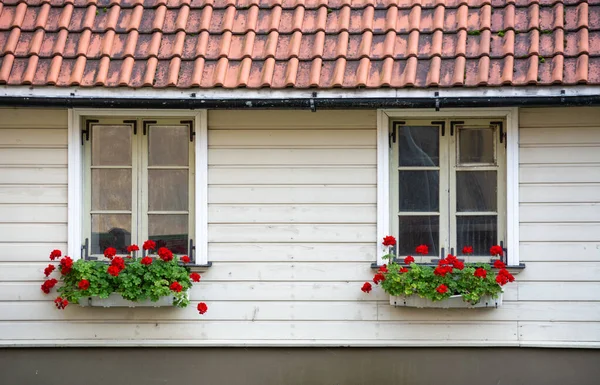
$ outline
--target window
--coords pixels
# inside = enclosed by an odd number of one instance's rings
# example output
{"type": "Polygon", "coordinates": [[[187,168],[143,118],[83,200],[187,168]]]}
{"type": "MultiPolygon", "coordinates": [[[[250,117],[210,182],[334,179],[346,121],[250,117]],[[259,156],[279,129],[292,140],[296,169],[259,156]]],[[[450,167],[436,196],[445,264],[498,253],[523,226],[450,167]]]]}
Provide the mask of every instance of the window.
{"type": "MultiPolygon", "coordinates": [[[[379,124],[378,235],[393,234],[398,240],[396,253],[399,258],[412,254],[419,262],[426,263],[452,253],[470,262],[490,261],[489,249],[492,244],[503,244],[507,251],[509,264],[518,264],[518,175],[516,141],[511,144],[506,130],[514,124],[515,111],[503,109],[502,114],[479,112],[473,117],[464,117],[465,111],[453,112],[441,118],[440,114],[429,111],[421,116],[415,111],[406,112],[380,111],[379,124]],[[419,258],[415,255],[415,246],[425,243],[429,248],[429,254],[419,258]],[[463,246],[473,246],[473,255],[462,255],[463,246]]],[[[381,252],[378,256],[378,263],[382,263],[381,252]]]]}
{"type": "Polygon", "coordinates": [[[104,111],[76,111],[71,112],[69,139],[69,249],[70,255],[92,258],[100,256],[106,247],[115,247],[119,253],[125,253],[128,245],[134,243],[140,246],[147,239],[155,240],[158,247],[166,246],[179,255],[188,254],[196,264],[206,265],[206,235],[207,188],[206,171],[207,157],[205,112],[175,112],[119,110],[112,111],[109,118],[104,111]]]}

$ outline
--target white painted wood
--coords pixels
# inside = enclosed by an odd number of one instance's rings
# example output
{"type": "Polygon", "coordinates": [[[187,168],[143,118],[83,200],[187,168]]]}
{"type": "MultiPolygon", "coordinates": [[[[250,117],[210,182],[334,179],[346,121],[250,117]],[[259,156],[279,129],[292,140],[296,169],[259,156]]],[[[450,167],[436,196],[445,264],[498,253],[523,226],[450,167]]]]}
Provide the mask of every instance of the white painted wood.
{"type": "Polygon", "coordinates": [[[521,144],[526,145],[531,145],[550,144],[554,145],[593,144],[600,144],[600,125],[598,122],[593,126],[572,126],[570,123],[563,126],[554,126],[552,122],[546,122],[546,126],[534,128],[522,127],[521,134],[521,144]]]}
{"type": "Polygon", "coordinates": [[[66,186],[56,185],[47,186],[39,185],[0,185],[0,202],[4,204],[67,204],[67,190],[66,186]]]}
{"type": "Polygon", "coordinates": [[[385,236],[391,235],[390,210],[391,210],[390,197],[390,180],[389,159],[390,155],[389,140],[389,128],[390,118],[383,110],[379,110],[377,114],[377,264],[383,264],[383,257],[387,252],[386,248],[381,244],[385,236]]]}
{"type": "Polygon", "coordinates": [[[520,250],[523,262],[547,261],[564,262],[573,262],[596,261],[600,261],[600,242],[592,243],[594,242],[521,242],[520,246],[520,250]]]}
{"type": "Polygon", "coordinates": [[[600,222],[594,223],[521,223],[521,236],[523,241],[557,241],[566,242],[570,241],[587,242],[596,242],[600,241],[600,222]]]}
{"type": "Polygon", "coordinates": [[[554,341],[592,342],[598,345],[598,337],[600,334],[600,323],[596,317],[595,322],[576,323],[562,322],[519,322],[519,339],[525,341],[541,341],[545,342],[554,341]]]}
{"type": "Polygon", "coordinates": [[[372,127],[365,127],[365,130],[340,130],[322,129],[318,130],[310,129],[284,130],[279,129],[263,130],[244,130],[236,129],[228,130],[224,129],[216,131],[212,125],[208,140],[210,148],[223,147],[233,147],[246,148],[251,147],[272,148],[283,147],[287,148],[291,146],[312,148],[327,147],[331,148],[342,147],[365,147],[374,148],[376,145],[376,134],[372,127]]]}
{"type": "Polygon", "coordinates": [[[350,205],[313,205],[235,205],[222,205],[212,204],[209,209],[208,220],[209,223],[308,223],[316,224],[321,223],[375,223],[376,219],[376,205],[372,204],[350,205]]]}
{"type": "Polygon", "coordinates": [[[83,237],[82,231],[83,227],[84,196],[83,188],[85,180],[84,176],[83,153],[81,125],[82,117],[72,110],[68,110],[68,117],[68,190],[67,188],[68,199],[67,246],[67,254],[76,259],[81,257],[81,249],[83,237]]]}
{"type": "Polygon", "coordinates": [[[600,307],[600,282],[518,282],[518,301],[540,301],[541,304],[552,304],[559,301],[565,301],[569,302],[580,301],[595,301],[595,303],[588,303],[588,306],[596,308],[600,307]]]}
{"type": "Polygon", "coordinates": [[[521,203],[566,203],[589,202],[591,203],[600,201],[600,183],[595,184],[589,183],[582,183],[576,184],[523,184],[520,187],[521,203]]]}
{"type": "Polygon", "coordinates": [[[560,203],[552,204],[548,203],[534,204],[524,204],[520,205],[521,223],[557,222],[555,223],[568,222],[597,222],[600,218],[600,202],[594,202],[590,203],[575,203],[569,204],[565,203],[561,204],[560,203]]]}
{"type": "Polygon", "coordinates": [[[265,166],[210,166],[208,173],[208,184],[213,185],[298,185],[304,184],[315,185],[375,185],[377,173],[375,165],[355,166],[314,165],[310,167],[302,166],[301,167],[278,165],[274,164],[265,166]]]}
{"type": "Polygon", "coordinates": [[[3,185],[12,184],[34,184],[38,185],[51,184],[67,184],[67,168],[65,167],[14,167],[0,166],[0,179],[3,185]]]}
{"type": "Polygon", "coordinates": [[[579,262],[575,263],[569,262],[527,262],[526,267],[522,272],[517,275],[519,282],[538,281],[573,282],[596,282],[600,281],[600,260],[593,262],[579,262]]]}
{"type": "Polygon", "coordinates": [[[194,220],[195,220],[194,227],[195,256],[194,260],[198,264],[204,265],[208,263],[208,196],[208,134],[207,111],[203,110],[197,113],[194,118],[196,130],[195,135],[195,158],[194,156],[195,166],[194,207],[195,211],[194,220]]]}
{"type": "Polygon", "coordinates": [[[67,249],[66,242],[58,243],[46,243],[40,242],[30,243],[8,242],[3,242],[0,247],[0,262],[50,262],[49,257],[50,252],[55,249],[61,250],[64,253],[67,249]]]}
{"type": "Polygon", "coordinates": [[[209,186],[208,191],[208,200],[209,204],[319,204],[367,204],[376,202],[376,188],[373,186],[353,186],[335,185],[329,186],[325,185],[305,186],[307,185],[293,186],[286,185],[278,186],[243,186],[215,187],[209,186]]]}
{"type": "Polygon", "coordinates": [[[539,183],[600,183],[600,165],[578,164],[563,164],[559,165],[553,164],[521,165],[520,169],[521,175],[520,181],[522,184],[539,183]]]}
{"type": "Polygon", "coordinates": [[[48,129],[55,128],[63,129],[67,127],[67,122],[68,118],[67,109],[40,109],[18,108],[0,108],[0,129],[8,128],[9,129],[19,129],[23,128],[27,129],[38,128],[48,129]]]}
{"type": "Polygon", "coordinates": [[[237,243],[226,242],[222,243],[209,243],[209,254],[212,262],[285,262],[289,261],[306,262],[348,262],[359,261],[372,263],[376,258],[376,248],[373,242],[365,243],[287,243],[283,244],[263,243],[237,243]]]}
{"type": "Polygon", "coordinates": [[[63,166],[67,164],[67,152],[62,148],[0,148],[0,165],[33,165],[37,166],[44,165],[59,165],[63,166]]]}
{"type": "Polygon", "coordinates": [[[543,146],[525,147],[521,146],[521,151],[520,162],[523,164],[561,164],[600,163],[600,146],[596,145],[562,146],[564,145],[548,146],[543,146]]]}
{"type": "Polygon", "coordinates": [[[59,205],[10,205],[0,204],[0,223],[67,223],[67,212],[66,205],[63,204],[59,205]]]}
{"type": "MultiPolygon", "coordinates": [[[[9,146],[18,148],[21,147],[40,147],[44,146],[55,147],[67,147],[67,133],[65,129],[67,125],[65,121],[64,125],[52,129],[36,128],[27,127],[27,132],[22,131],[25,128],[0,128],[0,146],[4,147],[9,146]]],[[[6,124],[5,118],[3,115],[2,120],[6,124]]],[[[0,110],[1,115],[4,111],[0,110]]]]}
{"type": "Polygon", "coordinates": [[[330,111],[325,110],[314,112],[303,110],[289,110],[276,112],[265,110],[241,110],[234,113],[226,110],[210,110],[208,114],[208,124],[211,130],[222,129],[255,129],[302,130],[311,129],[315,130],[328,129],[346,130],[353,129],[374,129],[376,125],[376,110],[330,111]]]}
{"type": "Polygon", "coordinates": [[[209,242],[273,242],[277,243],[298,242],[367,242],[372,241],[376,233],[376,228],[374,224],[321,224],[317,225],[309,224],[297,224],[293,225],[273,224],[211,224],[209,227],[209,242]]]}
{"type": "Polygon", "coordinates": [[[542,128],[553,127],[583,127],[587,126],[594,127],[598,127],[600,120],[600,109],[593,107],[570,107],[568,111],[562,108],[528,108],[520,109],[520,117],[521,126],[525,128],[530,128],[538,127],[542,128]]]}
{"type": "Polygon", "coordinates": [[[67,242],[67,225],[63,223],[0,223],[0,242],[67,242]]]}
{"type": "Polygon", "coordinates": [[[266,152],[264,149],[250,148],[241,148],[237,149],[209,149],[208,154],[208,159],[209,165],[322,165],[376,165],[376,153],[375,149],[364,149],[360,148],[346,149],[322,149],[318,148],[302,149],[270,149],[266,152]]]}

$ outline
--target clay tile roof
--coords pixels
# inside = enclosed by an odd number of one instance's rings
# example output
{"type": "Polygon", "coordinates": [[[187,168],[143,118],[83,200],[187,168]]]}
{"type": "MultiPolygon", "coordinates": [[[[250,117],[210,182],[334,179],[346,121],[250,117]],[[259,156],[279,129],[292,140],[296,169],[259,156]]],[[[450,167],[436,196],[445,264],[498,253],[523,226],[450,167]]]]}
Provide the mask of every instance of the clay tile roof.
{"type": "Polygon", "coordinates": [[[547,85],[600,84],[600,0],[0,0],[0,84],[99,87],[256,88],[401,88],[547,85]]]}

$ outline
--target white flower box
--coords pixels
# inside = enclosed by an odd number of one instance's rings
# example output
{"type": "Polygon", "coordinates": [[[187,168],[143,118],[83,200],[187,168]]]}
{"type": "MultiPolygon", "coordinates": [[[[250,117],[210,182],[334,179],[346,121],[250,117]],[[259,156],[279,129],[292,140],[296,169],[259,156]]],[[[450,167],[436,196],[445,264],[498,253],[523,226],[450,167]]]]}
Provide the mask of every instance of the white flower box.
{"type": "Polygon", "coordinates": [[[117,293],[111,293],[108,298],[102,298],[95,296],[85,297],[79,298],[79,305],[83,307],[172,307],[173,305],[174,296],[172,295],[160,297],[158,301],[154,302],[149,299],[144,301],[136,302],[127,300],[117,293]]]}
{"type": "Polygon", "coordinates": [[[502,294],[501,292],[496,300],[490,296],[483,296],[477,304],[472,304],[464,301],[461,295],[454,295],[449,298],[439,301],[431,301],[430,299],[422,298],[417,295],[407,296],[409,297],[395,296],[390,296],[390,304],[396,307],[436,308],[441,308],[445,309],[452,308],[496,308],[502,305],[502,294]]]}

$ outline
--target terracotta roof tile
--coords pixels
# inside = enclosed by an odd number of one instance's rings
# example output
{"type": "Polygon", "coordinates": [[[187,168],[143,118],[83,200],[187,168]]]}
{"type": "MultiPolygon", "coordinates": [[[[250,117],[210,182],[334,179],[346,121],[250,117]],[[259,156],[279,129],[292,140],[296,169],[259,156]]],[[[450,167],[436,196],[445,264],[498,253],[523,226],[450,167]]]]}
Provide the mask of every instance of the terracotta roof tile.
{"type": "Polygon", "coordinates": [[[0,0],[0,84],[17,85],[21,84],[93,87],[169,87],[284,88],[431,87],[575,84],[600,84],[600,0],[123,0],[0,0]]]}

